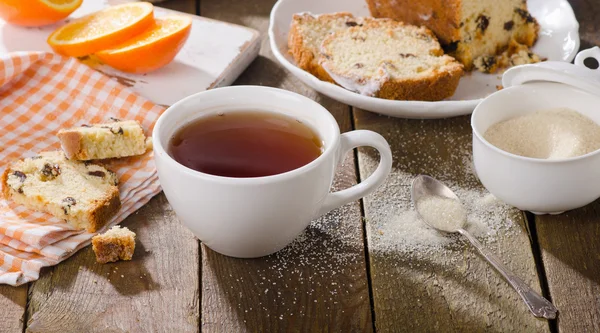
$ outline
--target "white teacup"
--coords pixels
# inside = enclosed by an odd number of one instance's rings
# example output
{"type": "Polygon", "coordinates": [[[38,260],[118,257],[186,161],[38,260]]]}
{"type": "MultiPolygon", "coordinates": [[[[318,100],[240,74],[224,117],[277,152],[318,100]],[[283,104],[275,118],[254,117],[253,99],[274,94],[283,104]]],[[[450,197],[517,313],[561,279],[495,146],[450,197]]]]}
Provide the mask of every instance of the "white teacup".
{"type": "Polygon", "coordinates": [[[365,196],[381,185],[391,170],[392,158],[389,146],[383,137],[375,132],[359,130],[341,134],[337,122],[327,110],[313,100],[285,90],[255,86],[234,86],[206,91],[188,97],[176,103],[163,113],[154,127],[153,142],[156,165],[161,185],[166,196],[181,222],[193,232],[205,245],[218,252],[229,256],[247,258],[268,255],[285,247],[307,227],[311,220],[336,208],[365,196]],[[170,139],[182,126],[201,117],[232,111],[239,112],[264,111],[283,114],[294,118],[311,127],[320,137],[324,144],[324,151],[317,159],[295,170],[271,176],[251,178],[234,178],[211,175],[190,169],[177,162],[167,152],[170,139]],[[336,168],[348,152],[357,146],[369,146],[379,150],[380,164],[374,173],[360,184],[335,193],[329,193],[336,168]]]}

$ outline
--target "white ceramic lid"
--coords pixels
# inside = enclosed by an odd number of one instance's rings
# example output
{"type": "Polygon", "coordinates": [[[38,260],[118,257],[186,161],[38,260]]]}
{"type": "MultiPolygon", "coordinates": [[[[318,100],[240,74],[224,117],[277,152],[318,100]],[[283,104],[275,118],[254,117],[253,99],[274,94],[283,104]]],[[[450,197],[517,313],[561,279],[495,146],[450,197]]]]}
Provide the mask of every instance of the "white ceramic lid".
{"type": "Polygon", "coordinates": [[[570,85],[594,94],[600,95],[600,56],[600,47],[595,47],[584,50],[578,53],[573,64],[555,61],[549,61],[526,65],[517,66],[509,69],[504,74],[502,78],[503,87],[509,87],[535,81],[545,81],[556,82],[570,85]],[[589,58],[593,58],[586,61],[584,61],[589,58]]]}

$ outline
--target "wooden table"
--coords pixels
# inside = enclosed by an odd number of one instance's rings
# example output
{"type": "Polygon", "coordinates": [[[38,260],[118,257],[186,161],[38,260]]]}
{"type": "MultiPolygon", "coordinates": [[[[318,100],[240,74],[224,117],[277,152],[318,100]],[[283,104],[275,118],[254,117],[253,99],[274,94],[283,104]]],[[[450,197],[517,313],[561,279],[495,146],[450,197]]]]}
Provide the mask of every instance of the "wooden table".
{"type": "MultiPolygon", "coordinates": [[[[306,95],[324,105],[336,117],[342,130],[369,129],[381,133],[390,142],[394,157],[393,172],[383,187],[363,200],[343,207],[314,222],[294,244],[274,255],[261,259],[243,260],[224,257],[205,247],[178,222],[162,193],[123,223],[137,233],[139,239],[133,261],[98,265],[89,246],[58,266],[44,270],[39,281],[19,287],[0,286],[1,332],[262,332],[371,332],[600,332],[600,202],[561,215],[536,217],[511,209],[494,209],[490,215],[480,215],[504,225],[495,236],[485,238],[486,245],[505,260],[505,264],[555,303],[560,311],[558,319],[549,322],[534,319],[515,293],[470,247],[458,241],[439,251],[411,247],[403,243],[410,235],[394,232],[393,223],[400,223],[411,211],[408,192],[411,180],[417,174],[426,173],[451,183],[454,189],[469,196],[486,194],[470,170],[471,131],[468,116],[444,120],[427,121],[394,119],[353,108],[330,99],[308,88],[293,77],[276,62],[269,47],[267,34],[268,18],[274,0],[172,0],[161,4],[166,7],[252,27],[263,33],[261,54],[235,83],[278,87],[306,95]]],[[[366,148],[349,155],[338,172],[334,188],[346,188],[374,171],[378,157],[366,148]]],[[[582,49],[600,43],[600,4],[597,0],[571,0],[581,27],[582,49]]]]}

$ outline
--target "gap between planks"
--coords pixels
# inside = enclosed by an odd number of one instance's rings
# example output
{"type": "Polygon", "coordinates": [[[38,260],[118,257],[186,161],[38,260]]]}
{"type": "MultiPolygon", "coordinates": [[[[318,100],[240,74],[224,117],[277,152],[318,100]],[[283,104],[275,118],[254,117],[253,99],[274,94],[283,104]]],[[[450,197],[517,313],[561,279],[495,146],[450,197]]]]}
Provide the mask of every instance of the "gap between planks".
{"type": "MultiPolygon", "coordinates": [[[[198,333],[202,333],[203,329],[202,328],[202,320],[203,322],[202,313],[202,308],[203,304],[202,299],[203,290],[202,285],[202,266],[203,254],[201,249],[202,243],[199,239],[197,241],[199,253],[198,264],[198,287],[199,291],[198,295],[199,299],[198,302],[199,302],[198,325],[198,333]]],[[[195,8],[195,15],[201,16],[200,7],[201,9],[200,2],[202,0],[194,0],[195,8]]]]}
{"type": "MultiPolygon", "coordinates": [[[[369,301],[371,312],[371,320],[373,332],[377,332],[375,323],[376,321],[376,315],[375,311],[373,290],[370,265],[370,256],[368,246],[368,241],[366,225],[366,217],[363,198],[359,199],[361,222],[363,241],[363,245],[365,260],[368,291],[369,297],[369,301]]],[[[358,157],[358,151],[355,147],[353,151],[357,183],[361,183],[362,181],[360,174],[360,169],[358,157]]],[[[348,106],[348,108],[352,131],[356,130],[356,127],[354,115],[354,110],[353,106],[348,106]]]]}
{"type": "MultiPolygon", "coordinates": [[[[531,213],[522,211],[522,213],[525,219],[530,238],[531,246],[537,272],[542,293],[545,298],[552,302],[552,297],[550,293],[547,275],[542,256],[535,223],[535,216],[531,213]]],[[[557,319],[548,320],[549,329],[551,333],[558,333],[557,319]]],[[[560,308],[559,312],[558,316],[560,316],[560,308]]]]}
{"type": "Polygon", "coordinates": [[[29,309],[31,297],[30,291],[31,293],[32,291],[32,287],[31,289],[32,282],[28,283],[27,284],[26,302],[23,315],[23,319],[22,332],[26,333],[29,320],[29,314],[30,316],[29,309]]]}

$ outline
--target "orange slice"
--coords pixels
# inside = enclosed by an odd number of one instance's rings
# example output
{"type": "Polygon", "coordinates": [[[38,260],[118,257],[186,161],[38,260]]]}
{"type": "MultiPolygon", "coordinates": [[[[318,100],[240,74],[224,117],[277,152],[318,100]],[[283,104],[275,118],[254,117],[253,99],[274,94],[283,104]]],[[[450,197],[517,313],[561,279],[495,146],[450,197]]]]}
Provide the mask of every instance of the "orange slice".
{"type": "Polygon", "coordinates": [[[104,63],[110,66],[125,72],[134,73],[146,73],[160,68],[172,61],[183,46],[187,39],[191,30],[192,21],[188,16],[175,15],[162,18],[156,19],[153,27],[139,35],[113,49],[102,51],[96,54],[97,58],[104,63]]]}
{"type": "Polygon", "coordinates": [[[0,0],[0,17],[9,23],[24,26],[41,26],[51,24],[59,21],[65,18],[78,8],[81,4],[83,0],[0,0]]]}
{"type": "Polygon", "coordinates": [[[78,57],[91,54],[120,44],[145,30],[154,23],[153,10],[153,4],[146,2],[135,2],[110,7],[75,20],[61,27],[52,33],[48,38],[48,42],[55,52],[65,55],[78,57]]]}

